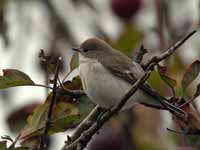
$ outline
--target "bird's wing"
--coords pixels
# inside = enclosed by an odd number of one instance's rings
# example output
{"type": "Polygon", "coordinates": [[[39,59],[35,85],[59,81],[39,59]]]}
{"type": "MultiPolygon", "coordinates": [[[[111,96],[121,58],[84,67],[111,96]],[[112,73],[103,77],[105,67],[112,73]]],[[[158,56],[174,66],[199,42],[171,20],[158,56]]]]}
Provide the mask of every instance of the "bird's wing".
{"type": "MultiPolygon", "coordinates": [[[[137,63],[132,61],[130,58],[125,55],[120,53],[121,52],[118,52],[114,54],[116,56],[109,57],[109,54],[105,57],[104,58],[99,60],[102,65],[109,71],[114,75],[122,79],[131,84],[134,84],[136,80],[143,76],[145,72],[144,71],[142,67],[137,63]],[[109,62],[112,61],[112,63],[109,62]]],[[[150,96],[154,100],[145,101],[141,101],[141,103],[149,105],[149,104],[152,105],[168,109],[170,111],[176,113],[182,113],[184,112],[175,106],[169,103],[167,99],[159,94],[154,90],[146,83],[139,88],[144,92],[144,93],[150,96]]]]}
{"type": "Polygon", "coordinates": [[[117,51],[116,53],[109,55],[109,54],[103,58],[99,60],[102,65],[109,71],[114,75],[132,84],[139,78],[144,75],[144,71],[141,66],[137,63],[132,61],[130,58],[123,54],[117,51]],[[114,55],[116,56],[113,56],[114,55]],[[110,63],[111,62],[113,63],[110,63]]]}

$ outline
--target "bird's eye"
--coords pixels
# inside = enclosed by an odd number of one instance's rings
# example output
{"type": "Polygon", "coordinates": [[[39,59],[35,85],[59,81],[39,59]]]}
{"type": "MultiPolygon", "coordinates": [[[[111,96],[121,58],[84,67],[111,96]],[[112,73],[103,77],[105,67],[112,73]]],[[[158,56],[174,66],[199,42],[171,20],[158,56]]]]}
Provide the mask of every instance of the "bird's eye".
{"type": "Polygon", "coordinates": [[[83,52],[88,52],[88,49],[83,49],[83,52]]]}

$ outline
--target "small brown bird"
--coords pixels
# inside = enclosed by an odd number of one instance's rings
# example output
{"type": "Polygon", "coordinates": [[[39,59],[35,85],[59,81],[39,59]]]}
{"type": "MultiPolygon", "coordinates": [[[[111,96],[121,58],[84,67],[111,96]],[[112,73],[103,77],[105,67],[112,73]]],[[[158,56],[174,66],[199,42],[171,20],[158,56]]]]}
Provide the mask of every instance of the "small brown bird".
{"type": "MultiPolygon", "coordinates": [[[[104,41],[100,39],[96,38],[90,38],[82,43],[79,48],[74,48],[72,49],[79,52],[79,73],[82,83],[84,90],[90,99],[95,103],[99,105],[104,108],[109,108],[117,104],[121,99],[130,89],[132,85],[139,78],[144,75],[144,71],[142,67],[137,63],[133,61],[128,57],[122,53],[114,49],[108,44],[104,41]]],[[[162,107],[165,105],[169,110],[174,111],[180,111],[176,107],[171,104],[163,97],[159,95],[155,92],[145,83],[140,89],[135,92],[127,102],[123,108],[124,109],[131,108],[134,104],[141,103],[148,105],[152,105],[158,107],[162,107]]]]}

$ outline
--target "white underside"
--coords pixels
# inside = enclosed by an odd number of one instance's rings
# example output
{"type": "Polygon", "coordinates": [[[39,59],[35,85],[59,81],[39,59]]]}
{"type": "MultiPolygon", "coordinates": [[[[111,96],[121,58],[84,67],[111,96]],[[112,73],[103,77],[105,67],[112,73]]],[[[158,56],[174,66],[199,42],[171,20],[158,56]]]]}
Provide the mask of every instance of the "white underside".
{"type": "MultiPolygon", "coordinates": [[[[130,90],[131,86],[128,82],[124,81],[113,75],[104,68],[100,63],[94,61],[89,63],[85,62],[80,64],[79,67],[79,74],[81,78],[84,90],[90,99],[95,103],[100,105],[101,107],[108,108],[118,103],[126,93],[130,90]]],[[[127,102],[123,108],[124,109],[130,108],[131,107],[139,101],[148,100],[148,97],[140,90],[138,90],[127,102]]]]}

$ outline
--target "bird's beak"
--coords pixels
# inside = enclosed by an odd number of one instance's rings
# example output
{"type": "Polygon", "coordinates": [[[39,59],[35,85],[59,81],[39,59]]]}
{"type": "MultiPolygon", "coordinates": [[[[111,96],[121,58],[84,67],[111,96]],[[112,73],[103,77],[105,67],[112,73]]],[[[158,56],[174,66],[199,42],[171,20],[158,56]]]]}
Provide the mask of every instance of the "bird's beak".
{"type": "Polygon", "coordinates": [[[72,48],[73,52],[74,51],[80,52],[82,50],[79,48],[72,48]]]}

